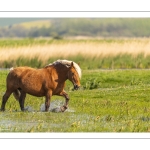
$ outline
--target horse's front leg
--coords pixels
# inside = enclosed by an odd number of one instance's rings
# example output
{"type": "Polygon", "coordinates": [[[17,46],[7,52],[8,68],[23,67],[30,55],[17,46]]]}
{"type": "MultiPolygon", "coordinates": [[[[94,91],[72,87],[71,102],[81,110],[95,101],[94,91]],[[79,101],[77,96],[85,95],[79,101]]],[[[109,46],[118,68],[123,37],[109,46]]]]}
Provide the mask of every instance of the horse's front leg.
{"type": "Polygon", "coordinates": [[[50,90],[49,92],[47,92],[45,99],[45,111],[47,112],[48,111],[50,106],[50,100],[52,95],[50,90]]]}
{"type": "Polygon", "coordinates": [[[68,94],[64,91],[63,90],[60,94],[60,96],[64,96],[66,101],[65,100],[65,104],[61,107],[61,111],[63,112],[68,108],[69,98],[68,94]]]}

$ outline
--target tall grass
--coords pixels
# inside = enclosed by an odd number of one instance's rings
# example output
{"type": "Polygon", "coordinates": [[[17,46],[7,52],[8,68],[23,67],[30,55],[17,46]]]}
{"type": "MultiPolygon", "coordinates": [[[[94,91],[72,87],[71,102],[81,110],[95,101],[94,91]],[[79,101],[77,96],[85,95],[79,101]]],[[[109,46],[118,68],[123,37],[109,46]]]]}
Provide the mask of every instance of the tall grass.
{"type": "Polygon", "coordinates": [[[150,68],[150,42],[148,38],[143,39],[99,39],[69,40],[63,40],[41,39],[27,39],[9,40],[4,42],[4,40],[0,41],[0,67],[9,67],[14,66],[27,65],[35,67],[40,67],[48,64],[52,61],[58,59],[69,59],[78,62],[82,67],[86,69],[101,68],[109,68],[113,69],[118,68],[150,68]],[[3,45],[2,41],[5,43],[3,45]]]}

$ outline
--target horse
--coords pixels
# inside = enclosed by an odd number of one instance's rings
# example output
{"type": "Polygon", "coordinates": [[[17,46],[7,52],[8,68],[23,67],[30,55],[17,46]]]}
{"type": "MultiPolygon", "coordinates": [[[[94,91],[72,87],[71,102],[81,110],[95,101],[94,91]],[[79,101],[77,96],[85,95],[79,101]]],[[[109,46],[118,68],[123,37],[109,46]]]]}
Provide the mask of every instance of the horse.
{"type": "Polygon", "coordinates": [[[75,90],[78,90],[80,86],[81,73],[81,69],[78,64],[72,61],[66,60],[58,60],[42,68],[38,69],[33,68],[25,66],[20,67],[12,68],[8,74],[6,80],[6,91],[2,98],[1,111],[5,111],[5,105],[8,99],[13,92],[15,99],[19,101],[21,111],[25,111],[24,105],[26,96],[26,94],[29,94],[34,96],[41,97],[45,96],[45,109],[46,113],[49,109],[50,105],[50,100],[53,95],[57,95],[62,96],[65,98],[65,103],[64,105],[60,107],[60,111],[63,112],[68,108],[69,99],[70,99],[68,95],[65,91],[64,89],[65,85],[65,82],[68,78],[72,83],[73,85],[75,90]]]}

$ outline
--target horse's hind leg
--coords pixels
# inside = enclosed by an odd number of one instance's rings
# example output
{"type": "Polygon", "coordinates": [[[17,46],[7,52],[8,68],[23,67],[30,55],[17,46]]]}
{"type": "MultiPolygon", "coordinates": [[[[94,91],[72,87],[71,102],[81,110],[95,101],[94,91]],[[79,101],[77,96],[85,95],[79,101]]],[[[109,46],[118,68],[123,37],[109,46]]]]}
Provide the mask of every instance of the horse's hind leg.
{"type": "Polygon", "coordinates": [[[5,105],[8,99],[12,93],[11,91],[6,90],[5,94],[3,95],[1,107],[1,111],[5,111],[5,105]]]}
{"type": "Polygon", "coordinates": [[[21,110],[24,111],[25,109],[24,108],[24,104],[26,96],[26,93],[23,91],[19,92],[21,93],[19,98],[19,102],[21,110]]]}

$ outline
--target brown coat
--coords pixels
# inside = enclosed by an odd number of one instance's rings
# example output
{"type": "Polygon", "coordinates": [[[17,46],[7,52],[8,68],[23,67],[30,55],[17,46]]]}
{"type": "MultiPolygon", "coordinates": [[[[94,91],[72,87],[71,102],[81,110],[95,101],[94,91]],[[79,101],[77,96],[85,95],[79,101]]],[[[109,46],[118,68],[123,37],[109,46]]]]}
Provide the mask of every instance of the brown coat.
{"type": "Polygon", "coordinates": [[[57,95],[64,96],[66,100],[66,101],[65,105],[61,107],[61,111],[65,111],[67,109],[68,105],[69,98],[67,93],[64,90],[65,82],[68,78],[73,84],[76,90],[79,88],[80,84],[79,74],[74,66],[74,65],[73,61],[69,66],[68,64],[56,62],[41,69],[36,69],[28,67],[18,67],[14,69],[11,70],[8,75],[6,80],[7,84],[7,88],[2,101],[1,110],[5,111],[5,105],[11,93],[13,93],[15,97],[19,102],[21,110],[24,110],[24,103],[26,95],[27,94],[33,95],[38,97],[45,96],[46,100],[45,101],[45,111],[48,111],[48,109],[50,105],[50,99],[52,95],[57,95]]]}

